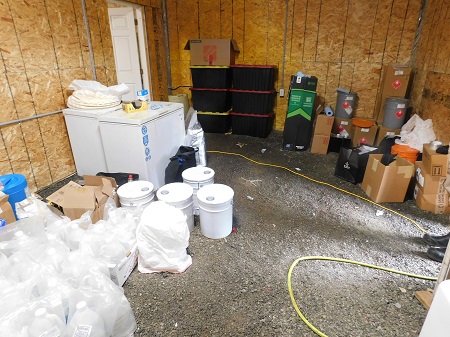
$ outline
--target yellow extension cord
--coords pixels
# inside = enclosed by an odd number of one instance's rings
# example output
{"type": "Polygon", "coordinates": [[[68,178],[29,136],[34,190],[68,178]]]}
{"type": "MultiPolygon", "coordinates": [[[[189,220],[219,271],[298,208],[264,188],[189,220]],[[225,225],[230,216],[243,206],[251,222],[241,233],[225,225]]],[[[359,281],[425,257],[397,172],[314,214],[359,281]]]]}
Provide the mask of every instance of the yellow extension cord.
{"type": "MultiPolygon", "coordinates": [[[[338,258],[318,256],[307,256],[298,258],[292,263],[289,269],[287,281],[288,283],[288,288],[291,301],[298,315],[303,321],[313,332],[322,337],[327,337],[327,335],[322,332],[309,322],[300,310],[295,299],[292,287],[292,273],[294,268],[300,261],[313,260],[322,260],[346,263],[357,265],[389,272],[415,278],[433,281],[437,281],[437,278],[413,274],[374,265],[356,261],[338,258]]],[[[221,154],[238,156],[258,165],[273,167],[283,169],[301,177],[316,183],[330,187],[339,191],[356,197],[363,200],[403,218],[411,222],[419,229],[426,234],[428,232],[419,225],[416,221],[398,212],[377,203],[369,199],[343,189],[328,183],[314,179],[303,174],[297,172],[284,166],[259,162],[238,153],[213,150],[210,150],[206,152],[221,154]]]]}

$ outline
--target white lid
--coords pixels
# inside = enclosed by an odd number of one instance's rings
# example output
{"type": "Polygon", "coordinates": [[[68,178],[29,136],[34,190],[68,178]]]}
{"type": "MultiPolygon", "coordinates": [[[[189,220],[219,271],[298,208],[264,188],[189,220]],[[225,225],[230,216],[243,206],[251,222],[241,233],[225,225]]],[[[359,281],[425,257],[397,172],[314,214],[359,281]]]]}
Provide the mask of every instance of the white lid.
{"type": "Polygon", "coordinates": [[[220,184],[212,184],[201,187],[197,193],[197,198],[201,201],[205,203],[218,205],[224,203],[228,202],[234,197],[234,192],[232,188],[226,185],[220,184]]]}
{"type": "Polygon", "coordinates": [[[128,124],[141,125],[146,123],[150,121],[183,108],[183,104],[179,103],[160,102],[153,101],[149,103],[149,109],[140,112],[128,113],[122,110],[115,111],[110,113],[104,114],[98,117],[100,122],[104,122],[123,123],[128,124]],[[152,110],[151,106],[159,107],[158,109],[152,110]]]}
{"type": "Polygon", "coordinates": [[[172,183],[162,186],[157,192],[157,196],[158,200],[164,201],[170,204],[180,202],[185,200],[189,198],[193,195],[193,188],[189,185],[184,183],[176,182],[177,183],[172,183]]]}
{"type": "Polygon", "coordinates": [[[153,193],[153,189],[154,187],[152,183],[148,181],[138,180],[139,181],[134,181],[126,183],[118,188],[117,193],[119,196],[119,198],[123,198],[128,199],[128,198],[135,199],[143,198],[153,193]]]}
{"type": "Polygon", "coordinates": [[[187,181],[201,182],[207,180],[208,180],[214,177],[215,173],[213,169],[206,167],[197,166],[197,167],[188,168],[182,172],[182,178],[187,181]]]}

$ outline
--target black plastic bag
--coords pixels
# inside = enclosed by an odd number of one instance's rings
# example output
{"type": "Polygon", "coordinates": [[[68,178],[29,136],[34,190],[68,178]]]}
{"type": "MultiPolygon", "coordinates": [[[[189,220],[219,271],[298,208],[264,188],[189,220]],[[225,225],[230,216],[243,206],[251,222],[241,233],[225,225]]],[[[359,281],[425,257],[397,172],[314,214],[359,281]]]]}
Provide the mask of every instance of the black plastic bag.
{"type": "Polygon", "coordinates": [[[196,166],[196,161],[195,154],[199,149],[187,146],[180,146],[177,152],[174,156],[170,158],[170,162],[165,170],[165,184],[176,182],[183,182],[182,176],[182,172],[186,169],[196,166]]]}
{"type": "Polygon", "coordinates": [[[342,147],[340,151],[334,174],[339,177],[354,184],[359,183],[363,181],[364,175],[369,157],[370,153],[371,154],[379,153],[377,149],[373,147],[373,151],[368,151],[367,147],[347,148],[342,147]]]}

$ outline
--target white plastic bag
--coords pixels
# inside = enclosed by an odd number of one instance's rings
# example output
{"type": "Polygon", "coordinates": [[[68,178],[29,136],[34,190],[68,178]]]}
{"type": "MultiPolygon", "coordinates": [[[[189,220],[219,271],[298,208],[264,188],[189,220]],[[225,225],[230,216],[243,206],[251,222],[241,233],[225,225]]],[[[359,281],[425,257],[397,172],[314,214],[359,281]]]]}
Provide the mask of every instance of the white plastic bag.
{"type": "Polygon", "coordinates": [[[186,249],[189,245],[190,232],[186,221],[186,217],[182,211],[162,201],[157,201],[150,204],[143,212],[137,231],[137,240],[139,253],[138,258],[138,270],[143,273],[165,272],[180,273],[185,271],[192,263],[191,256],[188,255],[186,249]]]}
{"type": "Polygon", "coordinates": [[[206,155],[206,150],[204,132],[197,118],[197,112],[195,111],[191,114],[191,119],[188,128],[185,140],[185,145],[193,147],[199,150],[195,153],[197,166],[207,166],[206,155]]]}
{"type": "Polygon", "coordinates": [[[402,144],[407,145],[412,148],[419,150],[421,153],[423,150],[423,145],[435,140],[436,136],[433,129],[433,124],[431,119],[426,120],[422,120],[418,115],[413,115],[402,127],[400,135],[401,138],[396,140],[396,144],[402,144]]]}

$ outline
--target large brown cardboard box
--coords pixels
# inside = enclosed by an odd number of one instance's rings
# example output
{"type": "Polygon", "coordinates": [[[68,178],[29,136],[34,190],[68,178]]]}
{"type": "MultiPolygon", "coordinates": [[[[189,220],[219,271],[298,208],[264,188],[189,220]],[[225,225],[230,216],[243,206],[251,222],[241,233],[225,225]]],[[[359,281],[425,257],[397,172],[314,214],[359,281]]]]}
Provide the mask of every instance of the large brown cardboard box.
{"type": "Polygon", "coordinates": [[[441,176],[446,177],[449,166],[449,159],[448,161],[449,155],[436,153],[436,151],[430,148],[430,144],[424,144],[423,149],[422,160],[424,168],[428,172],[433,176],[441,176]]]}
{"type": "Polygon", "coordinates": [[[332,133],[335,134],[339,134],[344,130],[348,133],[349,137],[352,137],[353,133],[353,126],[352,121],[351,119],[341,118],[335,118],[334,121],[332,129],[332,133]]]}
{"type": "Polygon", "coordinates": [[[327,135],[329,136],[331,132],[333,126],[334,118],[333,116],[328,116],[324,114],[318,114],[315,121],[314,131],[314,135],[327,135]]]}
{"type": "Polygon", "coordinates": [[[428,211],[434,213],[439,214],[450,213],[449,197],[448,193],[445,188],[441,190],[436,194],[424,194],[417,184],[414,191],[414,196],[417,205],[420,209],[428,211]]]}
{"type": "Polygon", "coordinates": [[[374,201],[378,203],[385,202],[402,202],[404,201],[409,184],[414,174],[414,165],[410,162],[403,158],[399,157],[387,167],[381,163],[382,154],[370,154],[362,185],[363,191],[374,201]]]}
{"type": "Polygon", "coordinates": [[[433,176],[423,167],[423,162],[417,161],[415,163],[415,174],[416,186],[421,190],[423,194],[427,195],[432,194],[434,195],[446,188],[445,186],[446,177],[438,176],[433,176]]]}
{"type": "Polygon", "coordinates": [[[192,39],[187,41],[184,50],[190,50],[191,59],[190,64],[193,66],[227,66],[235,64],[235,55],[240,51],[235,40],[225,39],[192,39]]]}
{"type": "Polygon", "coordinates": [[[377,127],[378,126],[374,125],[373,126],[364,128],[365,127],[354,126],[353,131],[352,142],[352,146],[355,147],[362,145],[373,145],[375,141],[375,139],[377,132],[377,127]]]}
{"type": "Polygon", "coordinates": [[[16,221],[16,219],[11,205],[8,201],[8,195],[4,194],[6,195],[1,196],[0,199],[0,218],[4,219],[8,225],[16,221]]]}
{"type": "Polygon", "coordinates": [[[405,98],[410,80],[412,68],[404,65],[386,65],[383,69],[382,80],[382,84],[376,109],[377,117],[377,123],[381,126],[383,121],[384,115],[384,108],[386,99],[390,97],[394,97],[405,98]]]}
{"type": "Polygon", "coordinates": [[[378,126],[378,129],[376,139],[374,145],[377,146],[378,146],[383,139],[387,136],[389,137],[393,137],[400,134],[401,129],[393,129],[387,128],[383,126],[378,126]]]}
{"type": "Polygon", "coordinates": [[[328,152],[328,148],[330,140],[330,135],[325,135],[315,134],[312,141],[311,146],[311,153],[323,154],[327,154],[328,152]]]}
{"type": "Polygon", "coordinates": [[[113,198],[118,206],[117,196],[112,192],[118,188],[114,178],[98,176],[83,176],[85,186],[82,186],[74,182],[70,182],[55,192],[46,199],[62,208],[64,213],[64,214],[72,220],[79,219],[81,215],[88,211],[92,211],[91,218],[93,223],[95,223],[103,218],[104,208],[105,204],[109,197],[113,198]]]}

